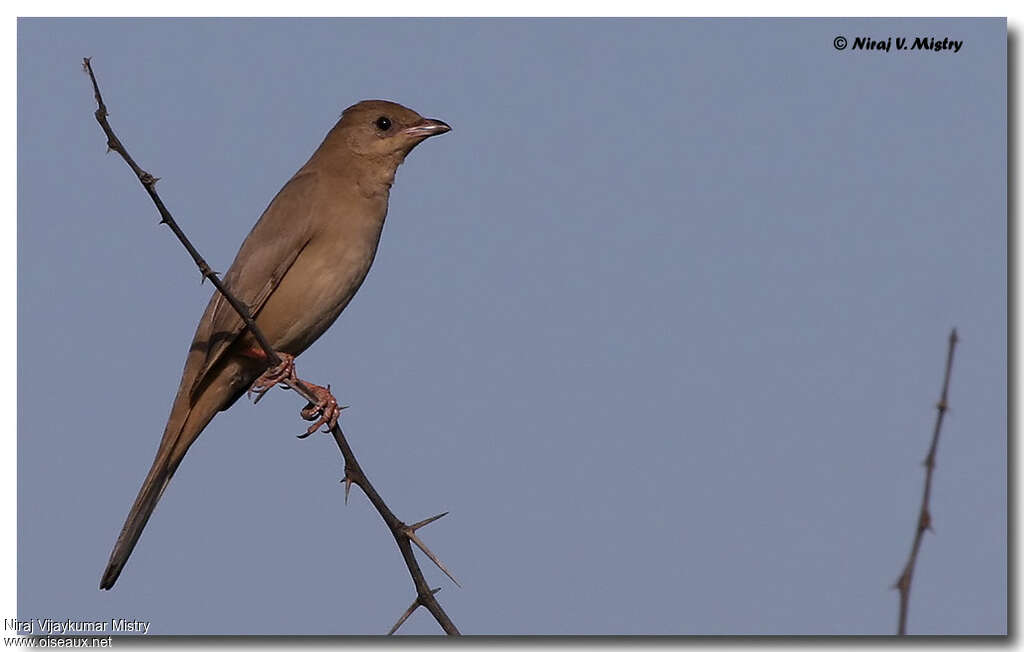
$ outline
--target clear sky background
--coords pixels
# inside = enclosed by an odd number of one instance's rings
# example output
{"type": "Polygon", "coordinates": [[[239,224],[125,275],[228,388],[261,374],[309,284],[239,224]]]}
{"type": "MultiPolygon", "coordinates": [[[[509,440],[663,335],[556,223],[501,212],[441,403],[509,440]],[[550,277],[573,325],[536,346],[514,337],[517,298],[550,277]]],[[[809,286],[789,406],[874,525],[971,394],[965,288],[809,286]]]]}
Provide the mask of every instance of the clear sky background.
{"type": "MultiPolygon", "coordinates": [[[[298,396],[277,389],[257,407],[242,401],[213,421],[178,471],[113,592],[96,588],[110,549],[156,450],[192,334],[211,292],[121,159],[105,151],[81,57],[91,56],[117,132],[141,165],[157,176],[163,200],[214,267],[224,272],[251,225],[348,105],[366,97],[397,100],[455,129],[416,148],[398,174],[379,254],[365,285],[334,327],[298,361],[301,376],[331,386],[348,409],[341,421],[361,462],[392,508],[407,522],[451,511],[423,535],[465,586],[460,590],[423,560],[442,605],[467,634],[885,634],[895,632],[898,596],[892,589],[910,547],[950,327],[961,333],[932,500],[935,533],[925,539],[915,580],[908,630],[923,634],[995,634],[1007,631],[1006,25],[1003,20],[26,20],[18,30],[18,618],[147,619],[158,634],[375,634],[385,632],[415,596],[389,532],[357,489],[344,506],[341,457],[327,435],[299,441],[298,396]],[[944,36],[965,41],[959,53],[836,51],[833,38],[944,36]]],[[[408,634],[440,631],[422,610],[402,630],[408,634]]]]}

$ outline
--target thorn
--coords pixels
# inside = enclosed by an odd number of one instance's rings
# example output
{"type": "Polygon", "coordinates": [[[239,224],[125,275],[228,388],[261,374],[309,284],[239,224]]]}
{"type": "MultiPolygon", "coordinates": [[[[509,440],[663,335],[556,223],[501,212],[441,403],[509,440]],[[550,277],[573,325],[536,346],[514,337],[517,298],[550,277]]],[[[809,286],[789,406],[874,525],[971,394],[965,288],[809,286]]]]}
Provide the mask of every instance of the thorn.
{"type": "Polygon", "coordinates": [[[898,580],[892,585],[891,589],[895,589],[900,591],[901,593],[905,591],[907,582],[908,575],[905,569],[898,580]]]}
{"type": "Polygon", "coordinates": [[[919,529],[923,531],[933,531],[931,527],[931,518],[929,510],[922,510],[919,523],[919,529]]]}
{"type": "Polygon", "coordinates": [[[420,607],[418,597],[403,614],[387,633],[389,636],[394,634],[398,629],[419,606],[420,607]]]}
{"type": "Polygon", "coordinates": [[[344,502],[347,506],[351,486],[353,481],[350,476],[346,473],[345,477],[342,480],[345,486],[344,502]]]}
{"type": "Polygon", "coordinates": [[[462,588],[460,584],[433,552],[429,550],[410,527],[406,526],[403,532],[408,536],[410,540],[418,546],[425,555],[441,570],[458,586],[462,588]]]}
{"type": "Polygon", "coordinates": [[[447,515],[450,512],[445,512],[429,518],[409,526],[407,526],[410,530],[415,531],[430,523],[431,523],[447,515]]]}
{"type": "MultiPolygon", "coordinates": [[[[393,635],[397,630],[414,611],[422,604],[419,597],[418,597],[403,614],[396,623],[389,631],[387,635],[393,635]]],[[[434,595],[440,591],[440,588],[435,588],[430,590],[431,595],[434,595]]]]}

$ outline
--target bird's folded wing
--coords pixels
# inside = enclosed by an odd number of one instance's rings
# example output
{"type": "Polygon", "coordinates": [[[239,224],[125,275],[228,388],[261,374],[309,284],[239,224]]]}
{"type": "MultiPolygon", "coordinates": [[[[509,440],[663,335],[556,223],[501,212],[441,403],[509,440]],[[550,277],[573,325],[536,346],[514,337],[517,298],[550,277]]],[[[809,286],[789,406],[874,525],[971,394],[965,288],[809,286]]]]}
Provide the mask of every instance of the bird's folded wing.
{"type": "MultiPolygon", "coordinates": [[[[315,210],[317,173],[313,171],[300,171],[277,194],[243,243],[224,279],[225,286],[248,307],[254,319],[312,237],[312,218],[315,210]]],[[[205,349],[205,355],[192,380],[192,392],[197,389],[208,372],[245,329],[244,323],[232,306],[219,292],[215,292],[199,324],[191,350],[192,354],[205,349]]]]}

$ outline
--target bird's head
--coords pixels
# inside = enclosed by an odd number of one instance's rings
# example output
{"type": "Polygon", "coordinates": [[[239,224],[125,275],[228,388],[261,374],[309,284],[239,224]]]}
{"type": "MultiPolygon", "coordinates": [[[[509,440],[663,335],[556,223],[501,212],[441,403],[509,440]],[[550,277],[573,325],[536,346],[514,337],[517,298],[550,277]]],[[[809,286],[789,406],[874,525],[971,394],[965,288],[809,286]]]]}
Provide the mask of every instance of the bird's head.
{"type": "Polygon", "coordinates": [[[379,100],[365,100],[346,109],[336,127],[339,136],[343,138],[351,151],[362,156],[384,159],[396,159],[396,165],[418,144],[428,137],[445,133],[451,130],[450,126],[440,120],[425,118],[414,111],[394,102],[379,100]]]}

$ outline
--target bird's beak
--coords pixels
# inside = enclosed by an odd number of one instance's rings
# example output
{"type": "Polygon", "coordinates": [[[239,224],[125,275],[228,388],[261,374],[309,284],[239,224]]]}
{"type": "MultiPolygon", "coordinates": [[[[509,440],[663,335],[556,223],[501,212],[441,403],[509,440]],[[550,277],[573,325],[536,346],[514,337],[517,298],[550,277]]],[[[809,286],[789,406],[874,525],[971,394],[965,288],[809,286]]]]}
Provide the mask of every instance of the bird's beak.
{"type": "Polygon", "coordinates": [[[404,134],[415,137],[424,138],[445,133],[451,131],[451,127],[443,121],[426,118],[420,122],[404,130],[404,134]]]}

